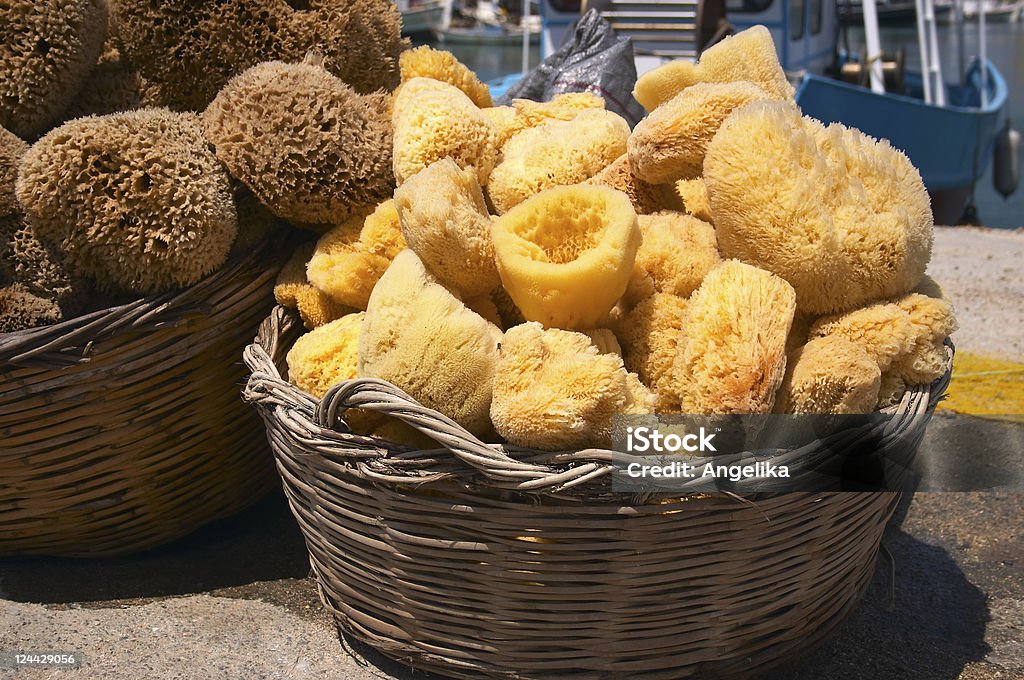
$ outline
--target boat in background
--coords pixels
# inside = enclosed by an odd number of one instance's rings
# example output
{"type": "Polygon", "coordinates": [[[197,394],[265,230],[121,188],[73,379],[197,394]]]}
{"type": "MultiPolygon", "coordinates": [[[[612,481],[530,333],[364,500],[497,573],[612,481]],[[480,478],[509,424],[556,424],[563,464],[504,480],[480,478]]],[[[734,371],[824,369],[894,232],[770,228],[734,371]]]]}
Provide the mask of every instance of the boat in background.
{"type": "Polygon", "coordinates": [[[402,36],[426,34],[430,34],[442,25],[445,8],[445,0],[396,0],[402,19],[402,36]]]}
{"type": "MultiPolygon", "coordinates": [[[[518,26],[481,24],[476,26],[462,27],[454,26],[447,28],[437,28],[433,32],[439,42],[447,44],[504,45],[521,45],[524,39],[523,29],[518,26]]],[[[540,24],[530,27],[529,43],[533,45],[539,44],[541,35],[540,24]]]]}
{"type": "MultiPolygon", "coordinates": [[[[889,0],[877,3],[877,16],[879,24],[900,24],[913,23],[916,19],[916,3],[912,0],[889,0]]],[[[838,15],[841,23],[852,25],[861,25],[864,20],[863,6],[860,0],[838,0],[838,15]]],[[[937,17],[952,16],[953,2],[946,1],[935,4],[934,10],[937,17]]]]}
{"type": "Polygon", "coordinates": [[[981,9],[984,9],[986,22],[1008,22],[1015,23],[1019,21],[1024,13],[1024,0],[962,0],[962,15],[964,19],[971,21],[979,20],[981,9]]]}
{"type": "Polygon", "coordinates": [[[432,31],[439,42],[447,44],[492,46],[533,45],[539,44],[542,29],[540,16],[531,11],[532,0],[526,0],[524,4],[525,14],[520,16],[511,16],[499,7],[498,3],[488,0],[478,0],[472,8],[460,6],[457,19],[452,10],[453,0],[443,0],[449,7],[446,15],[441,24],[432,31]]]}

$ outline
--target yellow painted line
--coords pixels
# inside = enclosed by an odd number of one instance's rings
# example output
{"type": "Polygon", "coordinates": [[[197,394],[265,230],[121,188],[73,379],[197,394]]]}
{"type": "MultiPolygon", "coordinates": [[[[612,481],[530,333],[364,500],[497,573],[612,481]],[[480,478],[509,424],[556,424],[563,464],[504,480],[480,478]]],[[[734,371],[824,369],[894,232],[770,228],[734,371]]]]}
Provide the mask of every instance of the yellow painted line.
{"type": "Polygon", "coordinates": [[[958,350],[955,356],[951,383],[946,398],[938,405],[938,409],[993,419],[1024,422],[1024,364],[996,357],[978,355],[958,350]]]}

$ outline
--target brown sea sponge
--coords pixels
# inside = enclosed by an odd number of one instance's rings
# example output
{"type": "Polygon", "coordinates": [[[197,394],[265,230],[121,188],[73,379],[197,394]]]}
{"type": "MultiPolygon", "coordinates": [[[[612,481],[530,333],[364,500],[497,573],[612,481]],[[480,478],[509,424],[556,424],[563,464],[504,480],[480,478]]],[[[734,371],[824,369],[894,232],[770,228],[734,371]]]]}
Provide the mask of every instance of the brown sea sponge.
{"type": "Polygon", "coordinates": [[[10,238],[8,253],[0,255],[0,269],[6,268],[12,280],[23,286],[25,290],[35,296],[55,303],[60,309],[62,318],[73,317],[84,309],[90,290],[88,282],[69,273],[63,261],[63,256],[59,250],[40,241],[36,236],[32,227],[19,222],[19,227],[10,238]]]}
{"type": "Polygon", "coordinates": [[[7,333],[19,331],[55,323],[62,319],[61,310],[55,302],[32,294],[25,286],[16,283],[11,285],[0,288],[0,333],[7,333]]]}
{"type": "Polygon", "coordinates": [[[473,169],[481,186],[487,181],[496,160],[495,129],[489,120],[469,97],[456,88],[422,90],[405,99],[403,104],[396,100],[392,117],[394,129],[393,164],[395,180],[400,184],[436,161],[449,157],[462,169],[473,169]]]}
{"type": "Polygon", "coordinates": [[[878,403],[881,375],[877,363],[857,344],[839,335],[816,337],[789,356],[786,374],[777,396],[776,412],[795,414],[859,414],[872,412],[878,403]]]}
{"type": "Polygon", "coordinates": [[[639,178],[632,172],[627,154],[623,154],[608,166],[584,182],[586,184],[605,186],[627,193],[638,215],[643,215],[665,210],[683,211],[684,207],[681,198],[672,184],[651,184],[639,178]]]}
{"type": "Polygon", "coordinates": [[[552,187],[575,184],[594,176],[626,152],[629,124],[617,114],[604,110],[588,109],[569,121],[553,120],[528,129],[514,136],[502,149],[502,161],[494,167],[487,182],[489,196],[498,214],[504,213],[528,198],[552,187]]]}
{"type": "Polygon", "coordinates": [[[111,13],[108,18],[107,36],[95,65],[86,78],[78,95],[62,115],[65,120],[91,115],[103,115],[140,108],[154,102],[145,101],[149,90],[145,82],[121,50],[119,37],[111,13]]]}
{"type": "Polygon", "coordinates": [[[908,314],[896,304],[887,303],[873,305],[842,314],[822,317],[813,323],[809,330],[809,339],[827,336],[841,336],[858,345],[877,363],[881,371],[887,371],[894,361],[910,352],[916,339],[916,334],[908,314]]]}
{"type": "Polygon", "coordinates": [[[365,312],[360,312],[347,315],[318,327],[298,338],[287,354],[288,378],[290,383],[318,398],[322,398],[331,386],[342,381],[356,378],[357,373],[359,338],[365,312]]]}
{"type": "Polygon", "coordinates": [[[475,171],[461,169],[453,160],[446,158],[435,162],[406,181],[395,191],[395,201],[403,234],[408,245],[441,283],[461,296],[468,297],[486,294],[500,284],[491,236],[491,220],[475,171]]]}
{"type": "Polygon", "coordinates": [[[373,290],[366,313],[359,345],[359,376],[387,380],[406,392],[422,404],[448,416],[476,435],[485,436],[491,429],[489,414],[501,330],[469,309],[433,277],[412,250],[405,250],[397,256],[373,290]]]}
{"type": "Polygon", "coordinates": [[[93,279],[101,290],[151,294],[193,284],[223,264],[236,236],[236,216],[229,177],[206,144],[197,115],[150,109],[98,117],[88,117],[66,123],[37,141],[22,159],[17,186],[18,199],[39,239],[64,253],[65,263],[72,274],[93,279]]]}
{"type": "Polygon", "coordinates": [[[0,4],[0,125],[22,137],[31,138],[55,124],[78,92],[100,53],[106,33],[107,19],[107,4],[105,0],[50,0],[43,2],[15,0],[0,4]]]}
{"type": "Polygon", "coordinates": [[[297,310],[307,328],[314,329],[358,310],[335,301],[328,295],[309,283],[306,270],[308,262],[313,254],[315,244],[310,243],[298,247],[279,273],[274,289],[275,300],[281,306],[297,310]]]}
{"type": "Polygon", "coordinates": [[[703,177],[689,180],[680,180],[675,183],[675,189],[683,204],[683,211],[713,225],[714,223],[703,177]]]}
{"type": "Polygon", "coordinates": [[[425,45],[402,52],[399,59],[401,79],[406,81],[416,77],[425,77],[449,83],[461,90],[480,108],[491,107],[493,103],[488,86],[479,79],[476,74],[459,61],[450,52],[437,50],[425,45]]]}
{"type": "Polygon", "coordinates": [[[390,196],[394,183],[391,168],[392,139],[387,96],[380,94],[361,95],[324,69],[312,63],[290,64],[267,62],[251,68],[227,84],[203,114],[204,133],[233,176],[245,184],[274,213],[290,221],[337,224],[353,214],[376,205],[390,196]]]}
{"type": "MultiPolygon", "coordinates": [[[[19,214],[20,210],[15,193],[15,185],[18,167],[21,158],[28,149],[29,145],[7,129],[0,127],[0,220],[19,214]]],[[[0,255],[2,255],[4,245],[0,241],[0,255]]]]}
{"type": "Polygon", "coordinates": [[[633,305],[657,292],[666,293],[685,298],[698,288],[708,272],[721,261],[718,251],[714,228],[709,224],[689,215],[676,212],[665,211],[647,215],[640,215],[637,220],[643,239],[637,253],[634,266],[624,298],[627,305],[633,305]]]}
{"type": "Polygon", "coordinates": [[[724,83],[700,83],[688,88],[664,104],[638,123],[629,138],[628,149],[631,166],[638,177],[654,184],[674,182],[681,179],[694,179],[701,176],[707,146],[725,119],[736,109],[755,101],[769,100],[768,96],[762,89],[747,81],[724,83]]]}
{"type": "Polygon", "coordinates": [[[601,352],[585,334],[556,329],[545,329],[538,323],[531,322],[509,329],[502,339],[490,416],[497,432],[513,445],[550,450],[571,449],[610,445],[612,417],[617,414],[651,412],[654,397],[637,380],[630,381],[619,355],[601,352]]]}
{"type": "Polygon", "coordinates": [[[617,336],[622,345],[624,362],[627,369],[637,374],[642,382],[650,387],[657,394],[657,413],[679,411],[681,397],[674,385],[672,367],[677,351],[687,304],[685,298],[665,293],[656,293],[636,305],[615,327],[617,336]]]}
{"type": "Polygon", "coordinates": [[[305,0],[301,2],[282,2],[278,0],[162,0],[158,2],[128,2],[116,1],[113,11],[125,52],[155,90],[158,102],[179,110],[203,110],[230,79],[260,62],[277,60],[290,63],[299,62],[310,52],[322,55],[325,68],[363,95],[398,84],[398,55],[408,44],[400,37],[400,15],[395,4],[387,0],[305,0]]]}
{"type": "Polygon", "coordinates": [[[785,345],[796,308],[796,298],[792,287],[782,279],[767,272],[730,259],[714,268],[689,300],[673,368],[675,388],[680,392],[683,412],[694,414],[737,414],[768,413],[773,409],[776,391],[783,378],[786,364],[785,345]]]}
{"type": "Polygon", "coordinates": [[[548,189],[521,203],[492,223],[492,235],[499,272],[503,286],[527,320],[540,322],[549,327],[584,329],[602,326],[606,316],[625,291],[641,240],[636,214],[625,194],[606,187],[576,185],[548,189]]]}
{"type": "Polygon", "coordinates": [[[652,111],[687,88],[700,83],[724,83],[749,80],[773,98],[793,102],[794,90],[780,64],[772,37],[768,29],[762,26],[755,26],[723,40],[703,52],[698,63],[682,60],[670,62],[645,74],[638,79],[633,93],[635,97],[648,111],[652,111]]]}
{"type": "Polygon", "coordinates": [[[931,253],[932,220],[927,193],[916,169],[903,154],[884,143],[836,124],[824,129],[819,122],[801,117],[791,105],[778,102],[754,102],[734,112],[721,126],[708,148],[704,166],[704,176],[721,254],[769,270],[785,279],[796,288],[800,310],[817,315],[848,311],[877,300],[906,293],[920,281],[931,253]]]}

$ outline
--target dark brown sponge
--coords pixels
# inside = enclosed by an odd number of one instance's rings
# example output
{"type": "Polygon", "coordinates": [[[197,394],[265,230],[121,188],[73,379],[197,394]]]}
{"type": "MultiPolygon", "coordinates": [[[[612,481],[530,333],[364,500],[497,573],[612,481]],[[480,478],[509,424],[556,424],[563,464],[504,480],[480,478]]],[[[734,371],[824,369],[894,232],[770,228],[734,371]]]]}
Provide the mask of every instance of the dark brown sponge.
{"type": "Polygon", "coordinates": [[[58,306],[52,301],[33,295],[26,287],[19,284],[13,284],[0,289],[0,333],[8,333],[51,324],[61,320],[61,312],[58,306]]]}
{"type": "Polygon", "coordinates": [[[382,93],[360,95],[335,76],[313,63],[289,64],[271,61],[251,68],[226,85],[202,116],[206,136],[232,175],[252,190],[259,200],[279,216],[293,222],[338,224],[364,208],[371,208],[390,197],[395,186],[392,169],[392,133],[388,96],[382,93]]]}
{"type": "Polygon", "coordinates": [[[58,250],[41,242],[36,236],[31,226],[22,223],[12,236],[8,253],[0,259],[14,282],[21,285],[33,295],[54,302],[60,308],[63,318],[69,318],[81,312],[86,304],[89,290],[88,282],[69,273],[58,250]]]}
{"type": "MultiPolygon", "coordinates": [[[[15,195],[15,182],[17,175],[17,169],[20,159],[28,149],[28,144],[5,128],[0,127],[0,219],[20,213],[15,195]]],[[[0,255],[4,246],[0,243],[0,255]]]]}
{"type": "Polygon", "coordinates": [[[222,265],[236,236],[236,218],[230,179],[207,145],[197,115],[176,113],[163,109],[146,109],[137,111],[77,119],[50,132],[31,147],[21,162],[16,192],[28,221],[41,241],[62,252],[71,274],[92,279],[102,291],[150,294],[190,285],[222,265]]]}
{"type": "Polygon", "coordinates": [[[361,93],[394,88],[399,81],[398,55],[408,44],[400,36],[400,15],[394,2],[387,0],[167,0],[160,2],[116,0],[113,11],[126,54],[157,91],[158,102],[178,110],[203,110],[230,78],[259,63],[274,60],[297,63],[312,51],[324,56],[326,68],[361,93]]]}
{"type": "Polygon", "coordinates": [[[21,137],[32,138],[59,121],[61,115],[78,92],[100,53],[106,32],[108,8],[105,0],[8,0],[0,4],[0,124],[21,137]]]}

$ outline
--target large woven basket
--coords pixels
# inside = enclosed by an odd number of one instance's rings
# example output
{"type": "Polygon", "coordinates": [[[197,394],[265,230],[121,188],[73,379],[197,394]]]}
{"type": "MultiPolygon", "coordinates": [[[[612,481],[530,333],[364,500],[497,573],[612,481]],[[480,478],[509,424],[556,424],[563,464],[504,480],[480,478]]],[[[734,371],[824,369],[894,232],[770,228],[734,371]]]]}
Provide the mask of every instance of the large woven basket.
{"type": "Polygon", "coordinates": [[[182,536],[204,524],[244,509],[277,484],[272,461],[258,417],[238,397],[246,373],[237,358],[273,302],[272,287],[281,263],[265,254],[254,253],[239,257],[199,283],[180,292],[144,299],[92,313],[54,325],[0,336],[0,555],[114,555],[152,547],[182,536]]]}
{"type": "MultiPolygon", "coordinates": [[[[286,382],[282,361],[295,333],[296,321],[279,307],[264,323],[244,358],[253,372],[244,394],[263,415],[287,496],[305,538],[322,599],[343,630],[389,656],[422,669],[464,678],[619,678],[750,677],[809,648],[835,628],[856,603],[871,579],[883,530],[900,497],[894,492],[808,493],[750,496],[722,494],[640,499],[607,492],[610,452],[591,450],[555,454],[485,445],[444,416],[420,406],[387,382],[359,379],[337,385],[319,402],[286,382]],[[437,440],[438,451],[411,450],[350,433],[340,417],[347,406],[391,414],[437,440]]],[[[911,390],[894,412],[878,446],[898,440],[915,448],[949,377],[930,387],[911,390]]]]}

